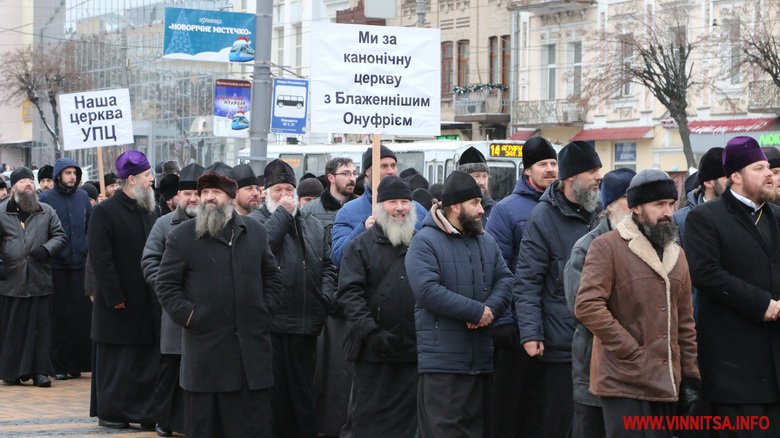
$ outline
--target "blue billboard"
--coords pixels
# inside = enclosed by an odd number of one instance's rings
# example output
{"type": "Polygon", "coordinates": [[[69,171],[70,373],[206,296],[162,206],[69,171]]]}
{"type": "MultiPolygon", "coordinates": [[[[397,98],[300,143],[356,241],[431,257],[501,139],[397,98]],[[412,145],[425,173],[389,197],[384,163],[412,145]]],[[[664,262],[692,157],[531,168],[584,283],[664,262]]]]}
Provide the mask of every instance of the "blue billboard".
{"type": "Polygon", "coordinates": [[[246,81],[223,79],[218,79],[215,84],[214,99],[214,136],[221,137],[249,138],[249,132],[251,116],[251,83],[246,81]]]}
{"type": "Polygon", "coordinates": [[[167,7],[165,11],[165,24],[163,58],[196,61],[229,62],[248,62],[254,60],[255,28],[256,18],[255,14],[176,8],[167,7]]]}
{"type": "Polygon", "coordinates": [[[308,93],[308,80],[298,79],[275,78],[273,85],[274,92],[272,102],[273,108],[271,126],[271,131],[275,133],[283,133],[300,135],[303,134],[306,126],[308,93]]]}

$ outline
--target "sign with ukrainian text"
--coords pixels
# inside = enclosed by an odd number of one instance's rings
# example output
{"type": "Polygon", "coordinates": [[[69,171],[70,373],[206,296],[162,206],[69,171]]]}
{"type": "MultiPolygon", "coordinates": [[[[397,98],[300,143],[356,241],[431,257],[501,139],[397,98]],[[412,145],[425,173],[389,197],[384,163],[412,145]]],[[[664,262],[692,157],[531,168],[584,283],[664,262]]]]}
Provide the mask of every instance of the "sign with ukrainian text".
{"type": "Polygon", "coordinates": [[[72,150],[102,146],[110,146],[130,144],[134,142],[130,99],[128,89],[114,89],[58,95],[64,150],[72,150]]]}
{"type": "Polygon", "coordinates": [[[316,22],[312,24],[311,101],[311,129],[315,132],[335,132],[400,135],[440,135],[440,29],[351,25],[316,22]]]}
{"type": "Polygon", "coordinates": [[[499,143],[491,143],[489,149],[490,157],[499,158],[522,158],[522,151],[523,147],[521,144],[499,143]]]}
{"type": "Polygon", "coordinates": [[[214,99],[214,135],[218,137],[249,138],[249,133],[251,113],[251,83],[246,81],[222,79],[218,79],[215,84],[214,99]]]}
{"type": "Polygon", "coordinates": [[[256,18],[254,14],[178,8],[167,7],[165,11],[165,23],[163,53],[163,58],[197,61],[228,62],[246,62],[253,61],[255,56],[255,28],[256,18]]]}

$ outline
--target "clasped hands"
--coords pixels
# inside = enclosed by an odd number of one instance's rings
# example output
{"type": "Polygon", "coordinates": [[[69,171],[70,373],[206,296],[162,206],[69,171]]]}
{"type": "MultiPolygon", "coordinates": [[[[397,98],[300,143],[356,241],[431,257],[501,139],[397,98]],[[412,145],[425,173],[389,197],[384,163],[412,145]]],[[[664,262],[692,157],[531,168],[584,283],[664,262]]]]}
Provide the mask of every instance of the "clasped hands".
{"type": "Polygon", "coordinates": [[[467,328],[473,330],[485,327],[489,325],[493,322],[494,318],[493,312],[488,306],[484,306],[483,312],[479,323],[475,324],[470,322],[466,322],[467,328]]]}

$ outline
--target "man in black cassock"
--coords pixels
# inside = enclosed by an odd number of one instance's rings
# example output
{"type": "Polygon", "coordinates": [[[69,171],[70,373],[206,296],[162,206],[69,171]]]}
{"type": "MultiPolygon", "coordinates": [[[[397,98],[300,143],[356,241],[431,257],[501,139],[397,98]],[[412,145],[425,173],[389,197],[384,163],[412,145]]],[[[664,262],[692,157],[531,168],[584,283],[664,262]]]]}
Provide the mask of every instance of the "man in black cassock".
{"type": "Polygon", "coordinates": [[[184,222],[169,232],[165,251],[159,268],[155,287],[161,303],[174,322],[183,328],[180,384],[185,391],[188,417],[185,435],[189,438],[240,437],[271,437],[271,398],[268,389],[274,385],[270,329],[273,312],[279,307],[282,284],[280,271],[269,245],[265,228],[258,222],[240,215],[234,211],[234,200],[238,189],[235,181],[218,173],[205,173],[197,180],[201,203],[195,219],[184,222]]]}
{"type": "Polygon", "coordinates": [[[121,188],[110,198],[95,207],[89,227],[89,258],[96,282],[92,318],[92,337],[94,341],[91,416],[98,416],[100,426],[112,428],[127,428],[129,423],[139,423],[143,428],[153,429],[155,425],[153,414],[153,395],[160,358],[159,347],[160,308],[151,288],[146,282],[142,273],[141,258],[146,239],[155,221],[154,210],[154,195],[151,185],[153,180],[149,163],[142,152],[130,150],[117,157],[116,166],[121,188]]]}
{"type": "Polygon", "coordinates": [[[65,246],[66,237],[56,213],[49,205],[37,202],[32,170],[19,166],[11,175],[12,195],[0,204],[0,376],[6,384],[17,384],[30,379],[38,387],[50,387],[51,382],[48,376],[53,371],[50,356],[51,336],[50,301],[53,290],[49,259],[65,246]]]}

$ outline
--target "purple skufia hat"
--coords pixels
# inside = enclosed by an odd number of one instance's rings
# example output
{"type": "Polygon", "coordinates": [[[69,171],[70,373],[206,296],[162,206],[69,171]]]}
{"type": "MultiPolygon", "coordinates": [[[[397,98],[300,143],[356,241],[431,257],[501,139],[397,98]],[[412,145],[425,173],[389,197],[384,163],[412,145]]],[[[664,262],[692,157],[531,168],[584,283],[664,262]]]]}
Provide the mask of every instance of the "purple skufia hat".
{"type": "Polygon", "coordinates": [[[722,155],[722,161],[725,175],[730,176],[731,174],[740,170],[748,165],[758,161],[768,161],[765,155],[758,143],[754,138],[747,136],[737,136],[728,141],[722,155]]]}
{"type": "Polygon", "coordinates": [[[142,152],[134,150],[130,150],[123,153],[117,158],[116,163],[117,175],[119,179],[125,179],[132,175],[137,175],[151,168],[150,164],[145,156],[142,152]]]}

